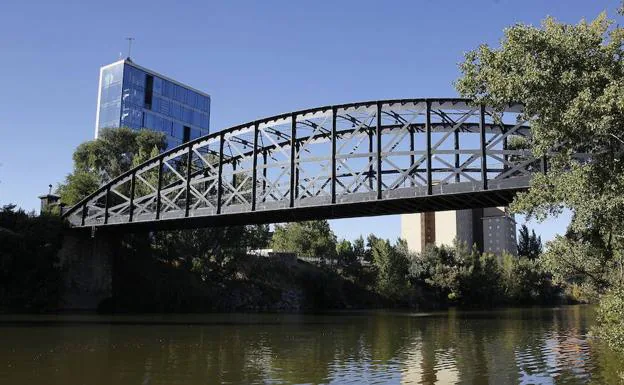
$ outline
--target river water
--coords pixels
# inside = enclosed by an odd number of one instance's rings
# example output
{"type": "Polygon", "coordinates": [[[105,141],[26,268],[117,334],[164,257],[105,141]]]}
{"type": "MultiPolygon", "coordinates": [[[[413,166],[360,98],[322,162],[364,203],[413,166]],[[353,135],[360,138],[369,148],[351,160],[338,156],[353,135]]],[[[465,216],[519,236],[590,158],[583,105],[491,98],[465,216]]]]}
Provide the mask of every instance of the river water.
{"type": "Polygon", "coordinates": [[[593,308],[585,306],[569,306],[557,308],[508,309],[489,311],[449,311],[429,313],[394,312],[357,312],[308,315],[260,314],[124,316],[68,315],[56,316],[0,316],[0,384],[12,385],[31,384],[315,384],[450,384],[454,383],[487,384],[620,383],[619,371],[624,371],[624,361],[587,335],[593,316],[593,308]]]}

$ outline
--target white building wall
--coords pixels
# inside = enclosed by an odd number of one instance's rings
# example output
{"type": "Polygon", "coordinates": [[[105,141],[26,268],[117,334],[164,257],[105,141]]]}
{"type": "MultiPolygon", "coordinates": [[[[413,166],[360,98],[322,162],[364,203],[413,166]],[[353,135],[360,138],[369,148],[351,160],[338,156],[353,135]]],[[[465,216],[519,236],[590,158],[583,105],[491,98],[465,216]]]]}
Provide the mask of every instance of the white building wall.
{"type": "Polygon", "coordinates": [[[457,235],[458,226],[457,215],[457,211],[452,210],[450,211],[441,211],[435,213],[435,244],[439,246],[443,245],[452,246],[457,235]]]}
{"type": "Polygon", "coordinates": [[[401,215],[401,238],[407,241],[407,245],[409,250],[413,252],[420,252],[422,247],[421,242],[421,213],[416,213],[414,214],[405,214],[401,215]]]}

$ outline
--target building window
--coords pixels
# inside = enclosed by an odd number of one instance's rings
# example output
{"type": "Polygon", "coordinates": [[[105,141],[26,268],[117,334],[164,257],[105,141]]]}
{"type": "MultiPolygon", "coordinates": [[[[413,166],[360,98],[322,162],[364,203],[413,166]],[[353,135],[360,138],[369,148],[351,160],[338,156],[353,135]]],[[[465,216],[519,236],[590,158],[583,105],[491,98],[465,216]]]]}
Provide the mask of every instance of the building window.
{"type": "Polygon", "coordinates": [[[145,99],[144,97],[145,108],[147,109],[151,109],[152,107],[152,102],[153,88],[154,78],[152,75],[146,74],[145,99]]]}
{"type": "Polygon", "coordinates": [[[188,126],[184,126],[183,139],[184,144],[190,140],[190,127],[188,126]]]}
{"type": "Polygon", "coordinates": [[[153,80],[153,92],[160,95],[162,94],[162,79],[155,77],[153,80]]]}

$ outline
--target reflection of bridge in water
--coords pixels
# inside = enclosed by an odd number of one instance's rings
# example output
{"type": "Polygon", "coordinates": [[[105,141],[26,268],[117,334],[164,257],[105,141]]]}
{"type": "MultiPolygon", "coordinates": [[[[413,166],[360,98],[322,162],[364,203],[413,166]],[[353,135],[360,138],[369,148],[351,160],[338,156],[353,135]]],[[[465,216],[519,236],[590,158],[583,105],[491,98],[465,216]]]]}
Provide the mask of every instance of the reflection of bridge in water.
{"type": "Polygon", "coordinates": [[[518,191],[528,188],[531,173],[545,168],[542,159],[535,159],[528,150],[513,149],[509,142],[512,137],[530,137],[530,128],[517,118],[522,106],[512,104],[499,116],[486,106],[474,106],[466,99],[406,99],[366,102],[316,108],[271,117],[236,126],[195,140],[161,154],[111,181],[70,209],[65,215],[73,227],[172,228],[279,222],[311,219],[352,217],[507,205],[518,191]]]}

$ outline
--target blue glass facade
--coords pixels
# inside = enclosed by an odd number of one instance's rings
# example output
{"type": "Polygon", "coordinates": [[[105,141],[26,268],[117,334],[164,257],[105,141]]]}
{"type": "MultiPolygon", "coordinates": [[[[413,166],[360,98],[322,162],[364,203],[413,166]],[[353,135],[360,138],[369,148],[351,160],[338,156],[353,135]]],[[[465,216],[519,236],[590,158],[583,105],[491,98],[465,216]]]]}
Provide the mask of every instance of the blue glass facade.
{"type": "Polygon", "coordinates": [[[118,127],[127,127],[135,129],[145,128],[166,133],[169,149],[185,142],[209,133],[210,107],[210,97],[203,93],[199,92],[158,74],[136,65],[127,59],[101,68],[96,128],[96,137],[99,128],[118,127]]]}
{"type": "Polygon", "coordinates": [[[98,101],[98,106],[96,128],[96,137],[98,128],[115,128],[119,127],[121,110],[121,96],[123,73],[123,63],[113,65],[101,68],[100,79],[100,85],[98,101]]]}

